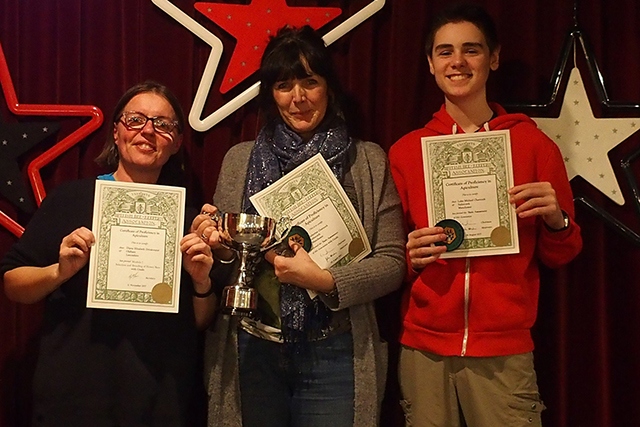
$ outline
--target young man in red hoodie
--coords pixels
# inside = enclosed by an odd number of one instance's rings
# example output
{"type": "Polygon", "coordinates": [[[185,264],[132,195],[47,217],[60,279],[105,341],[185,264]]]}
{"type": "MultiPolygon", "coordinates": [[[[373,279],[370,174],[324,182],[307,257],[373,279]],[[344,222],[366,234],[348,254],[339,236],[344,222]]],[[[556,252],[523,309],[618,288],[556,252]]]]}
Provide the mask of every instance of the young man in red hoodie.
{"type": "Polygon", "coordinates": [[[393,176],[402,200],[408,233],[407,254],[409,269],[403,307],[403,325],[401,333],[400,380],[408,426],[541,426],[540,412],[545,409],[538,392],[532,352],[534,347],[530,331],[536,319],[539,289],[538,261],[553,268],[566,264],[578,254],[582,246],[579,226],[574,221],[573,198],[561,154],[557,146],[525,114],[508,114],[500,105],[486,101],[486,82],[491,71],[498,68],[500,51],[494,23],[486,11],[477,5],[455,4],[434,18],[426,45],[429,67],[445,97],[444,104],[427,125],[404,136],[392,146],[389,154],[393,176]],[[435,245],[446,240],[443,228],[429,226],[423,170],[421,138],[425,137],[509,129],[515,186],[508,190],[510,203],[514,204],[518,220],[519,254],[440,259],[447,246],[435,245]]]}

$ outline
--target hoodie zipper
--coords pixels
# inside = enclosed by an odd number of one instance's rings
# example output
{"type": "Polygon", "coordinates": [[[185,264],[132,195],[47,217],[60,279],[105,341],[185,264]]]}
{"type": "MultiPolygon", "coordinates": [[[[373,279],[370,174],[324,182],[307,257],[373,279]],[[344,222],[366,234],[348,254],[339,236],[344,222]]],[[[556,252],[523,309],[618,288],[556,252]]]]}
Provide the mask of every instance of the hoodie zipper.
{"type": "MultiPolygon", "coordinates": [[[[466,355],[469,333],[469,316],[470,294],[470,258],[466,258],[465,265],[464,299],[464,332],[463,336],[461,352],[461,357],[466,355]]],[[[452,133],[453,135],[457,134],[458,127],[455,122],[452,127],[452,133]]],[[[482,126],[486,132],[490,131],[489,124],[488,122],[485,122],[482,126]]]]}
{"type": "Polygon", "coordinates": [[[465,267],[464,299],[464,333],[462,343],[461,356],[465,356],[467,350],[467,346],[469,333],[469,316],[470,294],[470,258],[466,258],[465,267]]]}

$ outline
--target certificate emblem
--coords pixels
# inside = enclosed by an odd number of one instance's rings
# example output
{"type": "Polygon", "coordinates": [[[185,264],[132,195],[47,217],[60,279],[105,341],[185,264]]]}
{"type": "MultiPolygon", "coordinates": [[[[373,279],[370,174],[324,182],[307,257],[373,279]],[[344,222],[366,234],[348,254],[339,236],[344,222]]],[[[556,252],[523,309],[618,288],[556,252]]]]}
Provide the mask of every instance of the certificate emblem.
{"type": "Polygon", "coordinates": [[[462,226],[458,221],[451,219],[446,219],[437,223],[435,226],[442,227],[446,236],[446,241],[436,242],[435,245],[440,246],[445,245],[448,252],[452,251],[458,248],[462,243],[464,239],[464,230],[462,226]]]}
{"type": "Polygon", "coordinates": [[[495,228],[491,233],[491,241],[497,246],[507,246],[511,244],[511,234],[508,228],[501,226],[495,228]]]}
{"type": "Polygon", "coordinates": [[[163,304],[167,304],[171,302],[172,295],[172,291],[171,286],[167,283],[159,283],[154,286],[151,292],[151,296],[153,300],[157,303],[163,304]]]}
{"type": "Polygon", "coordinates": [[[303,227],[299,226],[293,226],[283,241],[277,245],[274,249],[279,255],[289,256],[293,256],[295,255],[288,244],[292,241],[296,243],[302,247],[305,251],[309,252],[312,246],[311,239],[307,231],[303,227]]]}

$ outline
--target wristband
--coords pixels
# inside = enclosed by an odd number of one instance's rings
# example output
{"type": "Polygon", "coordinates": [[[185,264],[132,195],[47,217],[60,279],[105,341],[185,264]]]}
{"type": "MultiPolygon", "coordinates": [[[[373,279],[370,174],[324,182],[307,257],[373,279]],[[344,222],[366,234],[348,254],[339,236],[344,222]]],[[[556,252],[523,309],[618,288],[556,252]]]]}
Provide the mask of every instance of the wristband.
{"type": "Polygon", "coordinates": [[[194,296],[198,298],[206,298],[210,296],[214,293],[214,287],[212,283],[210,287],[210,288],[207,292],[201,293],[197,292],[194,287],[193,292],[193,296],[194,296]]]}
{"type": "Polygon", "coordinates": [[[554,233],[563,231],[568,229],[570,225],[570,220],[568,215],[565,211],[561,211],[563,216],[563,227],[556,229],[550,227],[545,223],[543,222],[545,226],[550,232],[554,233]]]}

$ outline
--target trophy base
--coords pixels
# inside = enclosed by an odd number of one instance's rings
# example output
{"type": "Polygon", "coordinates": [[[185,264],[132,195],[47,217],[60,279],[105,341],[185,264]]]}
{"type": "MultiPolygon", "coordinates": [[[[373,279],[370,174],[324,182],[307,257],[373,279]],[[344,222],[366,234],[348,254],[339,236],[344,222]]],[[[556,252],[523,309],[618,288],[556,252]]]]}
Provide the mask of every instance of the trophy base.
{"type": "Polygon", "coordinates": [[[234,286],[228,286],[223,289],[221,305],[221,311],[225,314],[249,317],[254,317],[257,312],[257,305],[258,295],[256,289],[244,286],[236,285],[234,286]]]}
{"type": "Polygon", "coordinates": [[[246,317],[253,319],[257,319],[257,314],[256,310],[252,310],[240,308],[232,307],[226,307],[222,309],[223,314],[231,316],[246,317]]]}

